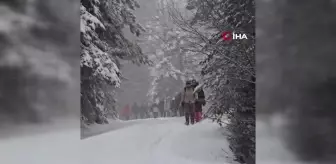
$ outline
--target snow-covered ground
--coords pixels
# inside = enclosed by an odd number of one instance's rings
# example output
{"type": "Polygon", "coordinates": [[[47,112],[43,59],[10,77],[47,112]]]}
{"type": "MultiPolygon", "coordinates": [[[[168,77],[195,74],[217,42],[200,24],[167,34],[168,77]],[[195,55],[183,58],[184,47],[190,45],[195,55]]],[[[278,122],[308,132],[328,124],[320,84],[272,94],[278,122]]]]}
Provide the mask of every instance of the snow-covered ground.
{"type": "MultiPolygon", "coordinates": [[[[8,164],[74,164],[219,164],[232,163],[232,155],[228,147],[228,143],[222,133],[223,129],[221,129],[215,124],[210,121],[206,120],[199,124],[191,126],[185,126],[183,123],[183,118],[162,118],[158,119],[154,119],[127,121],[118,121],[118,125],[114,124],[106,125],[99,127],[91,127],[97,130],[90,135],[101,134],[80,140],[80,133],[78,127],[62,129],[62,126],[52,127],[55,132],[43,132],[48,126],[37,128],[30,128],[31,134],[27,134],[25,130],[14,134],[21,137],[10,137],[0,138],[0,157],[1,163],[8,164]]],[[[281,126],[286,122],[280,117],[275,117],[268,120],[258,119],[256,132],[257,134],[257,164],[300,164],[290,152],[286,148],[280,136],[282,135],[281,126]]],[[[2,134],[7,131],[0,130],[2,134]]]]}
{"type": "Polygon", "coordinates": [[[280,115],[275,115],[271,117],[264,117],[258,115],[256,126],[256,163],[259,164],[306,164],[300,162],[296,160],[295,156],[287,149],[284,142],[283,137],[285,133],[283,128],[287,121],[280,115]]]}
{"type": "Polygon", "coordinates": [[[91,125],[86,128],[82,128],[81,131],[81,139],[83,139],[94,136],[98,135],[111,131],[123,128],[128,127],[132,125],[137,123],[139,121],[137,120],[128,121],[116,120],[109,120],[109,124],[105,124],[103,125],[99,124],[95,124],[91,125]]]}
{"type": "Polygon", "coordinates": [[[29,125],[15,128],[15,131],[7,129],[1,128],[0,129],[1,136],[0,141],[0,163],[5,164],[81,164],[80,140],[79,138],[80,136],[78,119],[73,120],[58,120],[57,124],[35,125],[36,126],[29,125]]]}
{"type": "MultiPolygon", "coordinates": [[[[26,126],[19,128],[19,131],[12,132],[6,129],[0,128],[0,163],[7,164],[113,164],[219,164],[232,163],[232,155],[229,150],[227,142],[222,134],[223,130],[210,121],[206,120],[199,124],[191,126],[185,126],[182,118],[161,118],[157,119],[153,119],[126,121],[119,121],[115,124],[91,127],[91,135],[95,135],[80,141],[80,135],[78,121],[73,121],[63,120],[63,124],[39,126],[38,127],[26,126]]],[[[257,127],[256,132],[257,136],[257,154],[256,164],[307,164],[302,162],[298,162],[290,151],[287,150],[281,136],[283,135],[282,125],[287,121],[280,117],[274,117],[270,119],[257,119],[257,127]]]]}
{"type": "Polygon", "coordinates": [[[219,164],[232,163],[230,157],[232,157],[228,148],[228,144],[217,125],[209,121],[205,121],[199,124],[192,126],[185,126],[182,118],[171,118],[167,119],[152,119],[141,121],[126,128],[123,128],[96,136],[85,139],[81,141],[82,151],[82,164],[109,164],[113,163],[120,164],[219,164]]]}
{"type": "Polygon", "coordinates": [[[30,135],[13,138],[9,138],[0,140],[0,156],[1,163],[10,164],[21,164],[25,163],[34,164],[127,164],[223,164],[227,163],[232,164],[232,155],[228,147],[228,144],[218,125],[207,120],[193,126],[185,126],[183,118],[164,118],[160,119],[153,119],[129,121],[119,123],[127,125],[106,133],[80,140],[80,133],[78,129],[71,129],[63,130],[35,135],[30,135]]]}

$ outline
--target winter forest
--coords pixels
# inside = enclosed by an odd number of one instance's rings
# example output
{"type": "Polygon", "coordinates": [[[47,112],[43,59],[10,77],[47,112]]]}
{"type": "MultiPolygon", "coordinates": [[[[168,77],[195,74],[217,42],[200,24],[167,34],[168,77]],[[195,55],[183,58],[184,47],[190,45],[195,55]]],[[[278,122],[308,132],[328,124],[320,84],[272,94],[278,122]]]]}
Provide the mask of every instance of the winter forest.
{"type": "Polygon", "coordinates": [[[168,0],[81,0],[80,14],[81,22],[81,107],[81,125],[84,130],[93,124],[110,124],[109,120],[121,119],[120,110],[125,106],[129,106],[133,113],[132,119],[150,117],[152,105],[164,106],[169,101],[170,109],[174,109],[169,116],[176,116],[179,114],[174,112],[179,109],[178,99],[187,79],[197,79],[204,87],[207,98],[207,103],[204,115],[221,125],[226,124],[225,128],[229,131],[230,147],[235,155],[236,161],[243,163],[247,160],[254,160],[255,150],[255,82],[254,30],[255,19],[254,15],[255,5],[253,0],[218,0],[214,1],[206,0],[188,0],[184,1],[168,0]],[[221,38],[221,32],[231,30],[248,34],[248,41],[241,41],[224,42],[221,38]],[[230,122],[225,123],[224,118],[230,122]]]}
{"type": "Polygon", "coordinates": [[[0,162],[7,164],[61,164],[227,164],[334,164],[336,160],[335,138],[336,108],[335,34],[336,24],[336,0],[287,0],[283,1],[265,0],[159,0],[0,0],[0,162]],[[193,124],[184,124],[186,113],[181,101],[185,96],[187,83],[193,78],[197,83],[191,92],[204,90],[205,99],[202,105],[201,119],[193,124]],[[248,39],[225,41],[220,35],[228,31],[246,34],[248,39]],[[312,35],[312,31],[318,31],[317,35],[312,35]],[[258,112],[255,117],[255,107],[258,112]]]}

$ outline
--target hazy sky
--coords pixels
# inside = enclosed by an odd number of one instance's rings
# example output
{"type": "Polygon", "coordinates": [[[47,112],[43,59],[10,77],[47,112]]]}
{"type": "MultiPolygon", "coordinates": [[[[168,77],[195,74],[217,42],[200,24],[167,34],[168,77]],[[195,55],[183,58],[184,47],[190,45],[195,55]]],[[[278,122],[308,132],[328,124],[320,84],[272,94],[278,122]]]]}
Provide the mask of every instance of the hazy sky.
{"type": "MultiPolygon", "coordinates": [[[[123,81],[121,85],[121,90],[118,94],[117,99],[118,99],[117,103],[120,110],[123,106],[128,103],[132,104],[135,102],[141,103],[147,100],[147,96],[146,95],[150,86],[151,79],[149,73],[147,66],[137,66],[131,63],[125,63],[121,70],[124,76],[130,80],[128,81],[123,81]]],[[[157,0],[138,0],[139,4],[140,4],[140,8],[135,11],[136,16],[138,21],[142,24],[151,19],[156,13],[156,4],[157,0]]],[[[127,38],[131,39],[135,39],[130,33],[128,29],[124,29],[127,38]]]]}

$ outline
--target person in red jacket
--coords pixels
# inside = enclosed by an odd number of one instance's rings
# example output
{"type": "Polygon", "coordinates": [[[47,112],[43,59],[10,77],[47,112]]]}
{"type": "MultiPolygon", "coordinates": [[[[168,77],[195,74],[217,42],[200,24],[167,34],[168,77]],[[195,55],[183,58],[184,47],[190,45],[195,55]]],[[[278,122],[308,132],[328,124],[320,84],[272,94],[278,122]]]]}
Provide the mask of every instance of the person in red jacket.
{"type": "Polygon", "coordinates": [[[130,107],[128,104],[122,109],[121,114],[124,118],[125,120],[129,120],[130,118],[131,112],[130,107]]]}

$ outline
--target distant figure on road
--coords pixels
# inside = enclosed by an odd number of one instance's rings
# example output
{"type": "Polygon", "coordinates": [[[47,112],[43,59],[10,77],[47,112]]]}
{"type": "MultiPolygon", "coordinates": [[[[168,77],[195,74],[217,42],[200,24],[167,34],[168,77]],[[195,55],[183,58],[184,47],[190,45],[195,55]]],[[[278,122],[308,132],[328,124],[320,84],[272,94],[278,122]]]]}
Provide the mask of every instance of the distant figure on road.
{"type": "Polygon", "coordinates": [[[175,107],[173,107],[177,114],[175,115],[180,116],[184,116],[184,111],[183,107],[180,106],[182,105],[181,102],[182,100],[181,99],[182,93],[181,92],[177,94],[174,98],[174,104],[173,106],[175,107]]]}
{"type": "Polygon", "coordinates": [[[154,104],[153,109],[153,116],[154,118],[158,118],[159,116],[159,109],[156,104],[155,106],[154,104]]]}
{"type": "Polygon", "coordinates": [[[178,102],[177,104],[174,96],[170,102],[170,106],[171,112],[173,117],[177,117],[178,115],[178,109],[177,111],[178,107],[178,102]]]}
{"type": "Polygon", "coordinates": [[[140,110],[138,105],[136,104],[138,103],[134,103],[132,107],[133,119],[138,119],[138,115],[140,111],[138,110],[140,110]]]}
{"type": "Polygon", "coordinates": [[[150,117],[150,113],[149,110],[150,110],[147,104],[145,103],[144,102],[142,106],[143,110],[143,115],[144,117],[143,118],[145,119],[150,117]]]}
{"type": "Polygon", "coordinates": [[[129,120],[130,119],[131,111],[130,107],[128,104],[122,109],[121,114],[121,115],[125,120],[129,120]]]}
{"type": "Polygon", "coordinates": [[[195,118],[195,99],[194,90],[193,86],[192,81],[188,80],[187,82],[186,80],[186,84],[182,93],[181,104],[181,105],[183,108],[184,109],[186,122],[184,123],[187,125],[189,125],[189,123],[194,124],[195,118]]]}
{"type": "Polygon", "coordinates": [[[160,117],[164,117],[164,100],[160,100],[158,106],[160,114],[160,117]]]}
{"type": "Polygon", "coordinates": [[[164,101],[164,117],[170,117],[171,109],[170,103],[171,105],[170,97],[167,97],[164,101]]]}
{"type": "Polygon", "coordinates": [[[145,112],[144,105],[142,104],[140,104],[138,110],[139,108],[139,117],[140,119],[144,119],[145,117],[145,112]]]}

